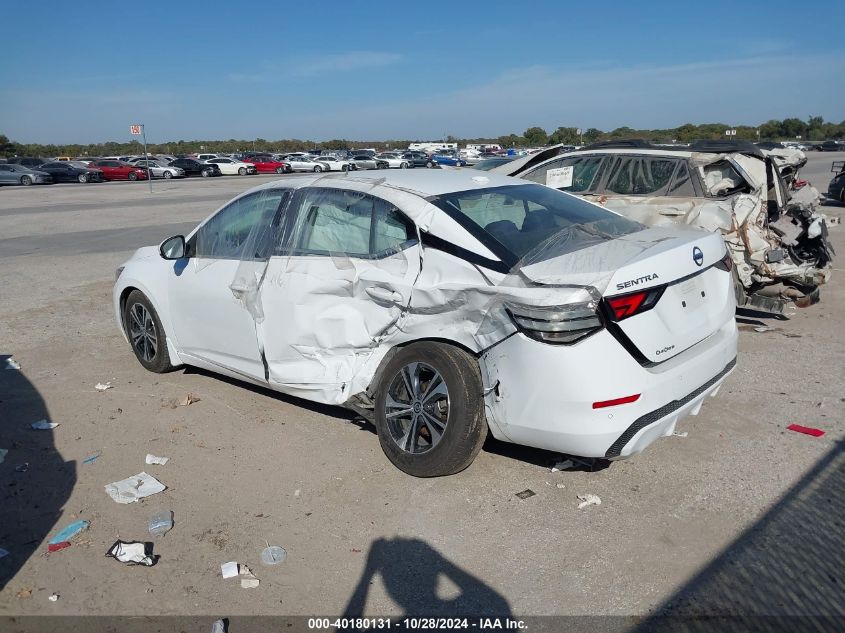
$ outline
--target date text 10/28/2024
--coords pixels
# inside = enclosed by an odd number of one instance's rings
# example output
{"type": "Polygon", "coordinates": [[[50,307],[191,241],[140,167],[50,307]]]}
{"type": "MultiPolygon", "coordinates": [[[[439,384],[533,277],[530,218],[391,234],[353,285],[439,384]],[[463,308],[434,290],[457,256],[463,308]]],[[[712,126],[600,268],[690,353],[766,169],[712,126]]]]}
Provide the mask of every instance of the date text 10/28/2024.
{"type": "Polygon", "coordinates": [[[308,630],[436,630],[523,630],[528,628],[522,620],[507,618],[493,618],[489,617],[475,618],[454,618],[418,617],[394,619],[392,618],[361,617],[357,618],[308,618],[308,630]]]}

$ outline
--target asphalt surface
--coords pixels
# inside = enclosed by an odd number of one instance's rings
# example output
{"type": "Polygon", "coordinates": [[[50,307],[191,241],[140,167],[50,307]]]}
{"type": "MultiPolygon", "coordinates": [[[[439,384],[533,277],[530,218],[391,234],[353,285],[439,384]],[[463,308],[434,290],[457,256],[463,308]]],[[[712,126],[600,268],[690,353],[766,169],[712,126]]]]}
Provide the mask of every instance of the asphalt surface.
{"type": "MultiPolygon", "coordinates": [[[[556,454],[489,441],[470,469],[451,477],[420,481],[395,470],[382,454],[372,427],[342,409],[319,406],[190,369],[163,375],[149,374],[137,363],[115,324],[110,295],[114,271],[136,248],[184,232],[242,190],[274,177],[255,176],[155,182],[153,195],[145,182],[0,189],[0,355],[14,355],[22,371],[0,371],[0,447],[9,451],[0,467],[0,547],[10,552],[0,560],[0,616],[34,614],[356,615],[428,615],[473,614],[645,616],[656,613],[799,615],[845,614],[845,532],[843,528],[845,400],[845,265],[845,228],[830,229],[840,258],[818,305],[794,313],[789,320],[742,316],[738,369],[698,415],[678,424],[686,436],[661,439],[641,456],[591,471],[550,472],[556,454]],[[155,543],[156,567],[131,569],[103,555],[116,539],[148,541],[147,519],[158,510],[174,511],[175,529],[155,543]],[[145,471],[160,479],[168,489],[137,504],[117,505],[104,493],[103,485],[145,471]],[[90,520],[91,526],[69,549],[47,554],[46,539],[76,519],[90,520]],[[228,560],[248,564],[262,582],[258,589],[242,589],[237,580],[220,577],[220,565],[228,560]],[[258,556],[267,543],[285,547],[288,559],[276,567],[262,567],[258,556]],[[578,510],[576,494],[599,494],[602,504],[578,510]],[[823,438],[785,430],[792,422],[824,430],[823,438]],[[52,431],[31,431],[27,425],[44,417],[61,425],[52,431]],[[144,465],[147,452],[172,458],[166,466],[144,465]],[[188,407],[178,404],[190,391],[201,399],[188,407]],[[109,380],[114,388],[98,393],[93,385],[109,380]],[[537,494],[523,500],[514,494],[528,488],[537,494]]],[[[824,192],[831,163],[844,155],[812,153],[802,175],[824,192]]],[[[838,219],[845,207],[833,202],[823,212],[838,219]]]]}

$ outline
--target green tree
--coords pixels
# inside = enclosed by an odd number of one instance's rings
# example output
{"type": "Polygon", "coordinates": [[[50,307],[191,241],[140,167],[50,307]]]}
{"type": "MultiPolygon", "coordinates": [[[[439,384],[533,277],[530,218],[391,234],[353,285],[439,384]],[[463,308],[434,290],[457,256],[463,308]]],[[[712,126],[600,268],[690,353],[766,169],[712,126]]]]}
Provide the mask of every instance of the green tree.
{"type": "Polygon", "coordinates": [[[577,132],[577,128],[571,127],[558,127],[549,137],[548,142],[553,145],[562,143],[571,144],[577,144],[580,140],[577,132]]]}
{"type": "Polygon", "coordinates": [[[605,135],[602,131],[596,128],[589,128],[583,135],[584,142],[588,144],[596,142],[601,139],[605,135]]]}
{"type": "Polygon", "coordinates": [[[532,146],[539,146],[546,145],[549,141],[549,137],[546,131],[540,127],[531,127],[526,130],[523,135],[527,143],[532,146]]]}

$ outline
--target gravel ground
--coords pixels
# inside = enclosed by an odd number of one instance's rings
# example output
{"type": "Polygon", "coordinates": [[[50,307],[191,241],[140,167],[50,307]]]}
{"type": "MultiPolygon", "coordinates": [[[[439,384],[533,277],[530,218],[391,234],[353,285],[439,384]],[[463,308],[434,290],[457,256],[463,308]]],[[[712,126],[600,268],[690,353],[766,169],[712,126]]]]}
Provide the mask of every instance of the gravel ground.
{"type": "MultiPolygon", "coordinates": [[[[448,478],[421,481],[400,473],[383,457],[373,428],[342,409],[319,406],[194,370],[154,376],[139,366],[115,325],[110,296],[114,270],[137,247],[186,230],[237,193],[267,177],[155,182],[152,196],[144,183],[0,189],[0,355],[14,355],[23,371],[0,371],[0,447],[10,450],[0,467],[1,499],[0,546],[11,553],[0,561],[0,615],[53,614],[120,615],[282,615],[509,613],[517,615],[645,615],[657,612],[800,614],[845,614],[842,510],[843,484],[845,272],[840,262],[819,303],[783,321],[754,317],[741,322],[739,367],[699,415],[678,424],[689,436],[665,438],[636,458],[592,472],[549,472],[556,455],[490,441],[469,470],[448,478]],[[174,511],[175,529],[155,543],[156,567],[127,567],[103,555],[114,540],[148,540],[147,519],[160,509],[174,511]],[[103,485],[145,471],[159,478],[168,489],[139,503],[119,506],[104,493],[103,485]],[[67,550],[47,554],[46,539],[77,518],[92,526],[67,550]],[[221,562],[247,563],[262,581],[258,589],[242,589],[237,580],[220,577],[221,562]],[[284,546],[288,559],[276,567],[262,567],[258,556],[267,543],[284,546]],[[784,430],[790,422],[823,428],[821,439],[784,430]],[[603,504],[578,511],[576,494],[597,493],[603,504]],[[54,431],[29,431],[28,424],[44,417],[60,424],[54,431]],[[144,465],[146,453],[171,457],[166,466],[144,465]],[[190,392],[201,399],[188,407],[178,403],[190,392]],[[98,393],[93,385],[109,380],[114,388],[98,393]],[[523,501],[514,494],[527,488],[537,494],[523,501]],[[767,333],[754,331],[757,320],[772,327],[767,333]]],[[[831,162],[843,156],[814,153],[802,175],[825,191],[831,162]]],[[[845,228],[832,229],[834,246],[845,257],[845,228]]],[[[845,208],[833,202],[824,212],[840,218],[845,208]]]]}

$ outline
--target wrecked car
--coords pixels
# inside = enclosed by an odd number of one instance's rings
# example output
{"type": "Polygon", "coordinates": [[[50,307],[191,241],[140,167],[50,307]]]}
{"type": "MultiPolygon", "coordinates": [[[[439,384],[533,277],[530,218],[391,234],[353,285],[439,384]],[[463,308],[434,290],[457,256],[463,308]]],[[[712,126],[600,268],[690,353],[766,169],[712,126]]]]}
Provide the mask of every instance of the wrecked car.
{"type": "Polygon", "coordinates": [[[791,301],[803,308],[818,301],[819,287],[829,279],[834,252],[829,240],[825,217],[816,210],[822,198],[816,189],[807,185],[792,193],[780,175],[775,160],[747,142],[738,152],[736,143],[700,142],[683,151],[665,149],[640,141],[610,141],[562,155],[550,147],[546,154],[494,168],[493,172],[512,175],[576,194],[649,226],[688,225],[722,233],[735,265],[738,304],[780,314],[791,301]]]}
{"type": "Polygon", "coordinates": [[[140,364],[156,373],[189,364],[316,402],[348,407],[373,419],[384,454],[400,469],[416,477],[457,473],[473,461],[489,431],[500,440],[588,457],[623,458],[640,452],[659,437],[670,435],[679,419],[698,412],[707,396],[714,395],[735,364],[737,337],[730,257],[719,234],[676,226],[650,228],[573,195],[522,180],[466,170],[396,170],[369,177],[350,173],[300,176],[257,186],[219,209],[187,236],[175,235],[156,247],[141,248],[118,270],[113,295],[116,320],[140,364]]]}
{"type": "Polygon", "coordinates": [[[836,161],[832,163],[831,172],[835,174],[828,186],[827,197],[845,204],[845,161],[836,161]]]}

